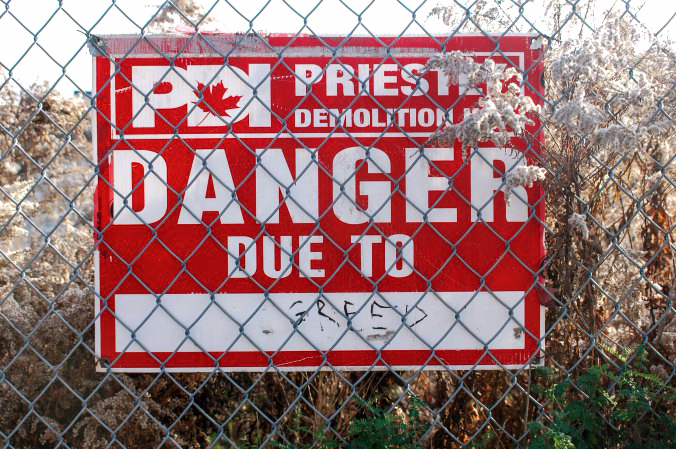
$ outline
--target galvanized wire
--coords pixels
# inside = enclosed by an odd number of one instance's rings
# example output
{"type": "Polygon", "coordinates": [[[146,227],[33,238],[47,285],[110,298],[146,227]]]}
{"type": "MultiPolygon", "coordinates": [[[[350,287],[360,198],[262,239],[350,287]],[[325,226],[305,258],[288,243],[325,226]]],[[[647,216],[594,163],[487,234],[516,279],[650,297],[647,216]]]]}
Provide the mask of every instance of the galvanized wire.
{"type": "MultiPolygon", "coordinates": [[[[236,140],[258,163],[244,178],[251,180],[259,167],[284,190],[270,217],[290,203],[313,221],[306,241],[293,251],[277,241],[263,220],[236,198],[242,185],[232,188],[212,172],[213,179],[233,198],[210,224],[188,209],[184,209],[205,228],[205,238],[184,258],[157,231],[181,205],[180,201],[154,226],[131,208],[132,193],[120,192],[104,174],[108,159],[118,147],[128,146],[147,164],[157,163],[171,144],[182,144],[204,163],[199,173],[205,172],[213,151],[203,155],[178,129],[199,106],[196,100],[178,125],[169,121],[148,100],[148,94],[129,79],[106,46],[106,39],[94,34],[96,24],[112,13],[120,14],[136,26],[135,45],[147,45],[169,64],[157,84],[176,76],[195,91],[199,101],[228,65],[223,65],[203,87],[195,86],[175,67],[183,52],[196,43],[227,59],[254,41],[278,59],[278,66],[294,73],[286,59],[293,46],[273,46],[256,23],[271,2],[264,3],[254,16],[248,16],[237,2],[217,1],[196,12],[192,3],[166,0],[144,24],[113,1],[91,28],[80,24],[76,12],[60,2],[37,31],[24,25],[7,0],[0,21],[18,22],[32,38],[23,56],[15,61],[0,61],[0,125],[2,177],[0,220],[0,320],[0,384],[5,399],[0,401],[0,438],[4,447],[267,447],[274,444],[308,448],[323,435],[349,446],[346,422],[354,418],[357,399],[382,400],[391,413],[408,408],[411,394],[421,398],[420,406],[429,426],[418,440],[427,447],[466,447],[494,434],[503,447],[526,447],[533,435],[527,423],[551,419],[552,403],[533,391],[531,365],[542,363],[570,381],[583,367],[604,362],[620,370],[625,350],[631,363],[637,346],[647,348],[650,368],[669,386],[674,376],[674,304],[673,153],[646,152],[640,162],[653,172],[650,179],[628,172],[634,152],[610,158],[586,150],[592,142],[549,121],[574,94],[575,86],[555,97],[546,92],[542,118],[520,157],[547,170],[544,198],[529,206],[529,219],[541,223],[548,248],[542,264],[534,269],[515,254],[518,234],[507,238],[481,218],[454,242],[397,186],[419,161],[445,174],[438,161],[421,149],[400,178],[390,174],[374,159],[374,149],[389,131],[401,132],[416,149],[425,147],[393,119],[369,144],[341,123],[347,110],[366,97],[393,118],[416,94],[413,89],[400,106],[388,111],[366,87],[378,69],[390,61],[411,77],[415,76],[392,54],[411,26],[420,28],[442,48],[460,32],[477,32],[495,45],[491,57],[509,59],[499,44],[514,31],[535,32],[549,49],[596,30],[581,2],[551,2],[561,13],[551,24],[523,11],[531,2],[449,2],[454,11],[448,37],[427,32],[421,12],[428,4],[391,3],[411,20],[390,42],[372,31],[366,15],[373,4],[320,1],[310,7],[283,1],[290,13],[306,23],[319,7],[339,8],[354,15],[355,25],[338,46],[311,26],[289,31],[288,43],[307,34],[313,37],[329,60],[317,76],[323,77],[332,63],[356,79],[359,75],[344,61],[347,39],[363,34],[379,44],[383,58],[362,82],[358,94],[339,115],[321,102],[305,79],[305,96],[284,116],[253,95],[229,121],[237,121],[248,106],[261,103],[282,127],[264,148],[253,148],[230,126],[211,148],[222,148],[228,138],[236,140]],[[394,332],[414,335],[430,352],[416,370],[400,371],[381,356],[381,346],[357,331],[358,338],[379,356],[363,373],[340,370],[325,356],[316,369],[302,374],[289,372],[245,330],[265,306],[275,308],[294,328],[283,344],[298,336],[318,353],[325,352],[299,326],[312,310],[332,309],[348,323],[327,353],[353,331],[351,318],[365,311],[368,303],[389,309],[400,323],[394,332]],[[398,246],[374,219],[386,205],[368,211],[344,191],[351,179],[371,165],[393,185],[386,202],[399,195],[424,218],[380,278],[373,278],[348,257],[368,234],[379,236],[385,245],[398,246]],[[510,316],[487,341],[459,318],[442,332],[445,338],[459,326],[484,348],[480,360],[463,370],[451,369],[435,352],[439,343],[425,341],[411,320],[426,295],[436,298],[457,318],[481,292],[487,292],[510,316]],[[431,285],[439,273],[427,277],[403,256],[403,251],[423,229],[430,230],[450,249],[449,260],[459,261],[480,283],[464,308],[455,311],[431,285]],[[125,81],[174,132],[152,161],[136,149],[128,132],[141,109],[121,128],[102,111],[100,98],[116,76],[125,81]],[[317,217],[263,161],[286,132],[312,161],[296,175],[301,178],[313,165],[341,192],[317,217]],[[371,285],[363,304],[351,312],[325,292],[339,270],[318,282],[295,260],[313,236],[320,236],[344,257],[341,266],[359,273],[371,285]],[[268,360],[257,375],[230,372],[190,332],[210,309],[216,308],[239,328],[239,335],[222,354],[244,339],[268,360]],[[156,300],[148,316],[135,326],[116,315],[110,297],[98,293],[92,265],[102,250],[125,265],[123,280],[133,279],[156,300]],[[535,335],[521,323],[518,332],[538,341],[538,351],[518,367],[505,366],[488,347],[508,325],[527,294],[535,294],[548,306],[544,336],[535,335]],[[112,222],[100,227],[92,205],[96,182],[122,201],[116,216],[130,212],[151,235],[129,262],[105,241],[112,222]],[[238,205],[244,215],[257,221],[261,229],[242,253],[236,254],[211,231],[230,205],[238,205]],[[160,359],[135,336],[145,323],[162,311],[186,331],[173,353],[160,359]],[[306,100],[314,100],[337,124],[311,149],[285,125],[306,100]],[[520,301],[510,306],[486,282],[492,270],[507,258],[515,258],[534,279],[520,301]],[[40,35],[56,15],[67,15],[87,38],[65,62],[52,58],[40,35]],[[268,287],[257,282],[239,257],[267,237],[289,263],[268,287]],[[320,223],[337,203],[344,200],[368,218],[368,224],[349,247],[342,247],[320,223]],[[209,298],[208,306],[188,325],[162,301],[181,276],[188,276],[209,298]],[[357,167],[344,180],[317,163],[318,151],[340,134],[365,152],[357,167]],[[215,295],[242,273],[260,289],[261,301],[245,321],[218,304],[215,295]],[[492,267],[482,271],[463,259],[458,249],[476,227],[486,225],[504,250],[492,267]],[[214,289],[188,268],[199,248],[208,242],[238,262],[214,289]],[[378,286],[401,263],[428,285],[404,312],[378,286]],[[138,273],[143,254],[157,244],[182,267],[162,291],[151,288],[138,273]],[[68,70],[76,57],[86,53],[110,59],[115,69],[100,90],[80,88],[68,70]],[[111,316],[132,336],[116,360],[96,360],[95,325],[105,314],[111,316]],[[276,303],[272,289],[293,269],[312,284],[314,299],[295,314],[276,303]],[[203,30],[221,5],[248,23],[227,53],[215,46],[203,30]],[[40,48],[63,73],[40,88],[14,75],[31,50],[40,48]],[[169,13],[190,31],[182,47],[169,55],[148,34],[169,13]],[[201,374],[180,374],[165,368],[186,343],[210,357],[214,367],[201,374]],[[128,374],[114,368],[135,344],[160,368],[154,374],[128,374]],[[105,155],[92,154],[89,126],[98,119],[121,135],[105,155]],[[69,81],[80,89],[79,98],[55,104],[57,85],[69,81]],[[474,413],[467,428],[456,427],[457,407],[474,413]],[[627,275],[621,286],[609,282],[618,260],[627,275]],[[569,132],[567,148],[549,151],[561,133],[569,132]],[[498,370],[484,374],[479,362],[485,358],[498,370]],[[614,207],[622,212],[615,222],[608,218],[614,207]],[[544,203],[544,218],[531,212],[544,203]],[[572,175],[584,160],[584,175],[572,175]]],[[[658,28],[649,31],[651,44],[619,70],[641,86],[644,60],[658,47],[673,61],[673,48],[663,40],[675,14],[672,10],[658,28]]],[[[644,126],[674,126],[673,107],[676,79],[669,88],[650,99],[651,112],[644,126]]],[[[619,20],[642,28],[639,5],[624,0],[610,10],[619,20]]],[[[620,93],[606,101],[603,120],[624,127],[622,112],[613,106],[620,93]]],[[[447,112],[438,130],[453,122],[449,109],[426,93],[419,91],[433,107],[447,112]]],[[[462,163],[494,164],[476,146],[462,163]]],[[[461,201],[480,217],[485,210],[460,194],[461,201]]],[[[197,176],[181,192],[162,180],[170,195],[183,197],[197,176]]],[[[493,167],[504,180],[514,167],[493,167]]],[[[254,93],[264,84],[255,85],[232,71],[254,93]]],[[[535,67],[516,67],[526,80],[535,67]]],[[[446,176],[451,191],[459,171],[446,176]]],[[[511,201],[529,203],[516,191],[511,201]]],[[[495,190],[489,203],[502,192],[495,190]]]]}

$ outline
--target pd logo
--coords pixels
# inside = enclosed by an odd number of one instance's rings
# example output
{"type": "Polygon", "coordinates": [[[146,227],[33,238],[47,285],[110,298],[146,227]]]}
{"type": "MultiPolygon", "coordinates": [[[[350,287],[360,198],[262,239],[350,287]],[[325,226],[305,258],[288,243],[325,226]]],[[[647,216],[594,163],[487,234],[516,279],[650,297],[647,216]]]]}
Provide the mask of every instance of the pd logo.
{"type": "Polygon", "coordinates": [[[134,65],[131,70],[132,96],[131,100],[133,123],[133,128],[155,128],[158,121],[163,121],[173,109],[182,111],[183,123],[177,124],[192,127],[224,127],[248,118],[249,127],[269,127],[271,123],[270,103],[270,64],[248,64],[248,71],[229,65],[188,65],[184,67],[169,67],[165,65],[134,65]]]}

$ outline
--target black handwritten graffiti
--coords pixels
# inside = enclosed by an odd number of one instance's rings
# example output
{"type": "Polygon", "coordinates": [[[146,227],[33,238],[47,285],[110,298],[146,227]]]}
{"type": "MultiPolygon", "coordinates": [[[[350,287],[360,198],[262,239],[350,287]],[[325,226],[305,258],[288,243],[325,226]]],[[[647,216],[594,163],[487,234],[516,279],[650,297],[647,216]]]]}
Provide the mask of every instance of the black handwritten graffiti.
{"type": "MultiPolygon", "coordinates": [[[[416,320],[408,325],[409,327],[413,327],[425,320],[428,316],[425,310],[417,305],[413,306],[405,305],[405,317],[409,318],[409,313],[411,313],[410,319],[416,320]],[[417,310],[420,313],[412,313],[417,310]]],[[[380,303],[375,299],[370,306],[370,314],[372,319],[384,318],[384,310],[389,309],[396,311],[399,307],[380,303]]],[[[316,304],[319,317],[326,319],[340,329],[340,323],[330,315],[325,312],[327,305],[326,300],[318,299],[316,304]]],[[[354,311],[354,302],[343,300],[343,312],[347,320],[351,320],[358,312],[354,311]]],[[[297,311],[294,316],[298,318],[295,324],[296,326],[305,321],[310,314],[313,307],[308,310],[297,311]]],[[[388,331],[387,327],[375,325],[378,323],[375,323],[370,327],[374,330],[388,331]]],[[[290,309],[303,304],[302,300],[296,300],[291,304],[290,309]]],[[[321,331],[324,331],[324,320],[320,319],[319,323],[321,331]]]]}
{"type": "MultiPolygon", "coordinates": [[[[382,309],[391,309],[392,307],[388,305],[381,305],[376,302],[378,301],[374,301],[371,305],[371,316],[374,317],[378,317],[382,318],[384,316],[381,314],[375,313],[374,307],[378,307],[382,309]]],[[[377,330],[387,330],[387,328],[386,327],[378,326],[372,326],[372,329],[377,330]]]]}
{"type": "Polygon", "coordinates": [[[348,309],[348,304],[351,306],[355,305],[352,302],[345,300],[343,305],[344,313],[347,319],[349,320],[351,317],[352,316],[356,315],[356,312],[349,312],[348,309]]]}
{"type": "Polygon", "coordinates": [[[374,308],[374,307],[387,308],[391,308],[388,306],[383,306],[377,303],[377,301],[374,301],[371,305],[371,316],[374,317],[384,317],[382,316],[384,315],[375,313],[374,308]]]}
{"type": "MultiPolygon", "coordinates": [[[[317,312],[319,316],[327,319],[338,327],[341,325],[333,318],[325,313],[324,310],[326,306],[326,301],[319,299],[317,302],[317,312]]],[[[296,326],[300,324],[306,320],[311,311],[312,307],[311,306],[310,310],[305,310],[297,312],[294,316],[299,318],[295,323],[296,326]]],[[[291,303],[290,309],[291,309],[298,305],[302,305],[302,301],[298,300],[291,303]]],[[[320,329],[324,332],[323,324],[322,320],[320,320],[320,329]]]]}
{"type": "Polygon", "coordinates": [[[327,318],[331,321],[335,323],[337,322],[331,317],[323,312],[324,307],[325,309],[326,304],[323,300],[319,299],[317,303],[318,305],[318,313],[319,315],[327,318]]]}
{"type": "MultiPolygon", "coordinates": [[[[418,305],[414,306],[414,310],[416,309],[423,313],[425,315],[410,325],[410,327],[412,327],[421,322],[426,318],[428,317],[428,314],[421,308],[418,305]]],[[[409,308],[409,307],[410,306],[406,305],[406,314],[408,314],[409,308]]]]}
{"type": "MultiPolygon", "coordinates": [[[[326,304],[323,300],[319,299],[317,302],[318,312],[319,315],[327,318],[332,322],[338,326],[336,327],[340,327],[340,324],[335,320],[331,317],[323,312],[324,307],[325,308],[326,304]]],[[[320,327],[322,331],[324,330],[320,320],[320,327]]]]}
{"type": "MultiPolygon", "coordinates": [[[[383,309],[390,309],[395,310],[399,308],[396,306],[382,305],[375,300],[371,305],[371,318],[383,318],[383,313],[376,313],[376,308],[383,309]]],[[[412,310],[417,310],[423,315],[416,320],[416,321],[409,325],[410,328],[418,324],[427,318],[428,314],[421,308],[417,305],[415,305],[412,310]]],[[[378,330],[387,330],[387,327],[377,326],[373,325],[371,329],[378,330]]],[[[405,312],[405,316],[408,317],[409,315],[409,310],[410,306],[406,304],[405,312]]],[[[413,316],[410,317],[413,318],[413,316]]]]}
{"type": "Polygon", "coordinates": [[[357,312],[352,311],[348,310],[348,305],[350,306],[354,306],[354,303],[350,301],[344,300],[343,307],[344,312],[345,316],[348,321],[347,325],[349,329],[356,330],[360,332],[364,329],[357,329],[353,328],[353,324],[351,320],[353,316],[357,315],[357,312]]]}
{"type": "MultiPolygon", "coordinates": [[[[298,319],[297,319],[295,323],[296,326],[300,325],[306,319],[307,315],[306,311],[300,311],[295,314],[296,317],[302,317],[298,319]]],[[[297,304],[301,304],[302,306],[302,301],[298,300],[296,300],[291,304],[290,309],[297,305],[297,304]]]]}

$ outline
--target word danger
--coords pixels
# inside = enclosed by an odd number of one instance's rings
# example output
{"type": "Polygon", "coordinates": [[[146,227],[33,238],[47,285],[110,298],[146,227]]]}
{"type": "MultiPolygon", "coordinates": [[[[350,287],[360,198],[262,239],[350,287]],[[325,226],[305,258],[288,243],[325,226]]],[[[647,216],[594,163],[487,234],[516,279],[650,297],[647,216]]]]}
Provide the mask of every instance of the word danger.
{"type": "MultiPolygon", "coordinates": [[[[113,178],[114,182],[113,223],[117,225],[148,225],[162,220],[168,212],[168,198],[178,192],[180,197],[177,225],[192,225],[208,222],[203,215],[207,212],[216,212],[220,224],[245,224],[245,217],[253,214],[257,222],[267,224],[280,223],[280,206],[287,208],[291,223],[314,223],[327,212],[320,209],[320,191],[333,188],[328,211],[344,224],[357,225],[369,222],[391,223],[393,214],[392,199],[395,187],[405,198],[405,223],[453,223],[458,221],[458,207],[437,207],[430,199],[432,194],[443,195],[455,191],[449,177],[439,174],[431,165],[454,161],[454,151],[450,148],[413,148],[406,148],[396,154],[405,159],[404,172],[394,173],[392,157],[379,148],[348,147],[337,151],[330,162],[330,169],[316,160],[318,151],[305,148],[295,148],[295,167],[291,167],[281,149],[256,149],[252,181],[235,185],[229,152],[225,149],[195,149],[186,183],[179,186],[170,176],[167,162],[162,154],[147,150],[113,150],[113,178]],[[360,166],[365,167],[367,174],[385,175],[381,180],[360,179],[355,171],[360,166]],[[139,196],[143,207],[136,210],[134,198],[139,196]],[[324,185],[319,184],[321,170],[324,185]],[[251,206],[243,210],[245,203],[251,206]]],[[[497,148],[479,148],[470,159],[469,209],[472,221],[493,222],[496,193],[503,188],[504,182],[495,167],[504,167],[508,172],[525,163],[523,154],[497,148]]],[[[513,192],[517,199],[505,205],[505,219],[509,222],[525,222],[529,217],[526,188],[514,187],[513,192]]]]}

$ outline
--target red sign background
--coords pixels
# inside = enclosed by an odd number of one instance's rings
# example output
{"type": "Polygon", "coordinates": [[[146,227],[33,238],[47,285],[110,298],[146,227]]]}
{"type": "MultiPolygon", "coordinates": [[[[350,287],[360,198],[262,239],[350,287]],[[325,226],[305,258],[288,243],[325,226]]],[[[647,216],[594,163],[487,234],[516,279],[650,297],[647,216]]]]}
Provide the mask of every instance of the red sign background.
{"type": "MultiPolygon", "coordinates": [[[[133,105],[134,67],[224,65],[224,58],[207,45],[187,44],[191,36],[153,38],[154,45],[174,59],[166,59],[144,41],[128,53],[136,37],[109,37],[106,42],[113,58],[95,57],[95,79],[97,94],[96,151],[101,170],[95,198],[98,247],[97,266],[98,293],[97,353],[115,371],[153,371],[162,367],[181,371],[221,369],[259,370],[272,365],[286,369],[314,369],[324,364],[349,370],[376,367],[411,368],[520,366],[538,361],[532,358],[542,347],[542,310],[533,288],[537,269],[544,253],[542,238],[543,201],[540,185],[525,189],[530,207],[527,222],[507,222],[504,195],[499,193],[493,202],[494,219],[491,223],[474,222],[471,215],[471,161],[464,161],[459,143],[454,144],[452,160],[436,161],[430,176],[451,178],[452,190],[429,193],[430,206],[457,209],[457,222],[412,222],[407,219],[407,159],[438,126],[438,110],[453,110],[451,119],[457,122],[478,97],[474,95],[460,96],[458,85],[451,85],[445,95],[438,74],[427,74],[428,93],[415,96],[402,94],[401,86],[414,87],[400,77],[384,85],[388,89],[399,89],[396,96],[375,96],[374,76],[369,81],[370,95],[327,95],[325,82],[317,82],[305,97],[295,96],[296,78],[292,70],[299,64],[343,64],[353,69],[368,64],[371,71],[384,63],[401,66],[424,63],[443,48],[433,38],[380,38],[384,44],[392,44],[391,56],[375,38],[351,38],[340,46],[347,55],[336,58],[326,55],[326,45],[335,45],[343,38],[326,38],[324,44],[312,38],[269,37],[268,44],[274,48],[288,47],[289,56],[251,55],[244,47],[227,56],[227,64],[245,71],[250,64],[269,64],[270,127],[251,126],[250,117],[223,126],[189,126],[186,116],[199,100],[197,94],[183,106],[155,111],[155,127],[135,127],[133,105]],[[520,348],[454,349],[452,343],[423,349],[389,348],[388,340],[370,339],[371,347],[290,349],[282,345],[271,350],[255,342],[245,351],[226,343],[217,352],[178,345],[174,351],[156,351],[121,343],[116,304],[119,295],[151,295],[161,305],[163,295],[211,295],[258,294],[262,299],[277,294],[326,294],[326,307],[344,315],[343,304],[331,304],[330,294],[378,292],[386,305],[388,292],[523,292],[523,336],[520,348]],[[262,192],[256,192],[257,150],[280,149],[293,173],[299,148],[310,148],[318,166],[317,195],[319,217],[315,223],[295,223],[284,205],[280,210],[279,223],[263,223],[256,216],[256,203],[262,192]],[[114,180],[112,166],[116,151],[146,150],[158,154],[166,164],[167,212],[161,220],[147,224],[116,224],[113,219],[114,180]],[[336,154],[348,147],[382,150],[391,163],[388,173],[371,169],[364,162],[355,166],[355,183],[389,182],[391,215],[390,222],[347,224],[334,214],[336,184],[331,176],[336,154]],[[180,201],[189,183],[196,149],[225,150],[243,220],[242,224],[220,224],[218,212],[205,212],[198,224],[179,224],[180,201]],[[298,236],[320,235],[324,241],[312,246],[322,257],[310,263],[313,269],[324,271],[324,276],[309,279],[294,265],[285,277],[275,279],[263,273],[264,258],[262,240],[264,234],[280,243],[281,236],[292,236],[292,251],[298,250],[298,236]],[[407,235],[414,245],[414,273],[404,277],[388,276],[384,262],[385,245],[373,245],[373,271],[368,278],[360,272],[360,250],[350,239],[361,234],[378,236],[407,235]],[[246,236],[260,243],[255,247],[258,270],[250,276],[234,277],[228,268],[227,237],[246,236]],[[369,126],[329,126],[315,120],[308,126],[298,126],[297,110],[369,110],[369,126]],[[387,109],[416,110],[416,125],[403,114],[402,122],[387,126],[387,109]],[[434,125],[420,125],[418,111],[426,108],[434,111],[434,125]]],[[[498,63],[517,66],[528,74],[525,92],[539,102],[541,68],[532,36],[505,36],[496,45],[486,36],[453,37],[444,44],[445,51],[460,50],[481,61],[489,55],[498,63]]],[[[143,170],[131,172],[137,191],[128,197],[132,210],[144,209],[143,170]]],[[[512,145],[531,163],[538,150],[515,138],[512,145]]],[[[233,36],[211,36],[216,45],[236,47],[233,36]]],[[[355,201],[366,210],[368,197],[357,193],[355,201]]],[[[312,310],[301,316],[289,311],[289,319],[311,319],[312,310]]],[[[133,341],[139,328],[132,325],[127,330],[133,341]]],[[[373,314],[373,306],[366,306],[358,313],[373,314]]],[[[241,323],[230,320],[245,332],[254,332],[241,323]]],[[[496,334],[506,324],[494,322],[496,334]]],[[[281,254],[277,251],[276,267],[281,266],[281,254]]],[[[355,93],[361,88],[358,80],[354,81],[355,93]]],[[[501,172],[509,168],[496,163],[501,172]]]]}

